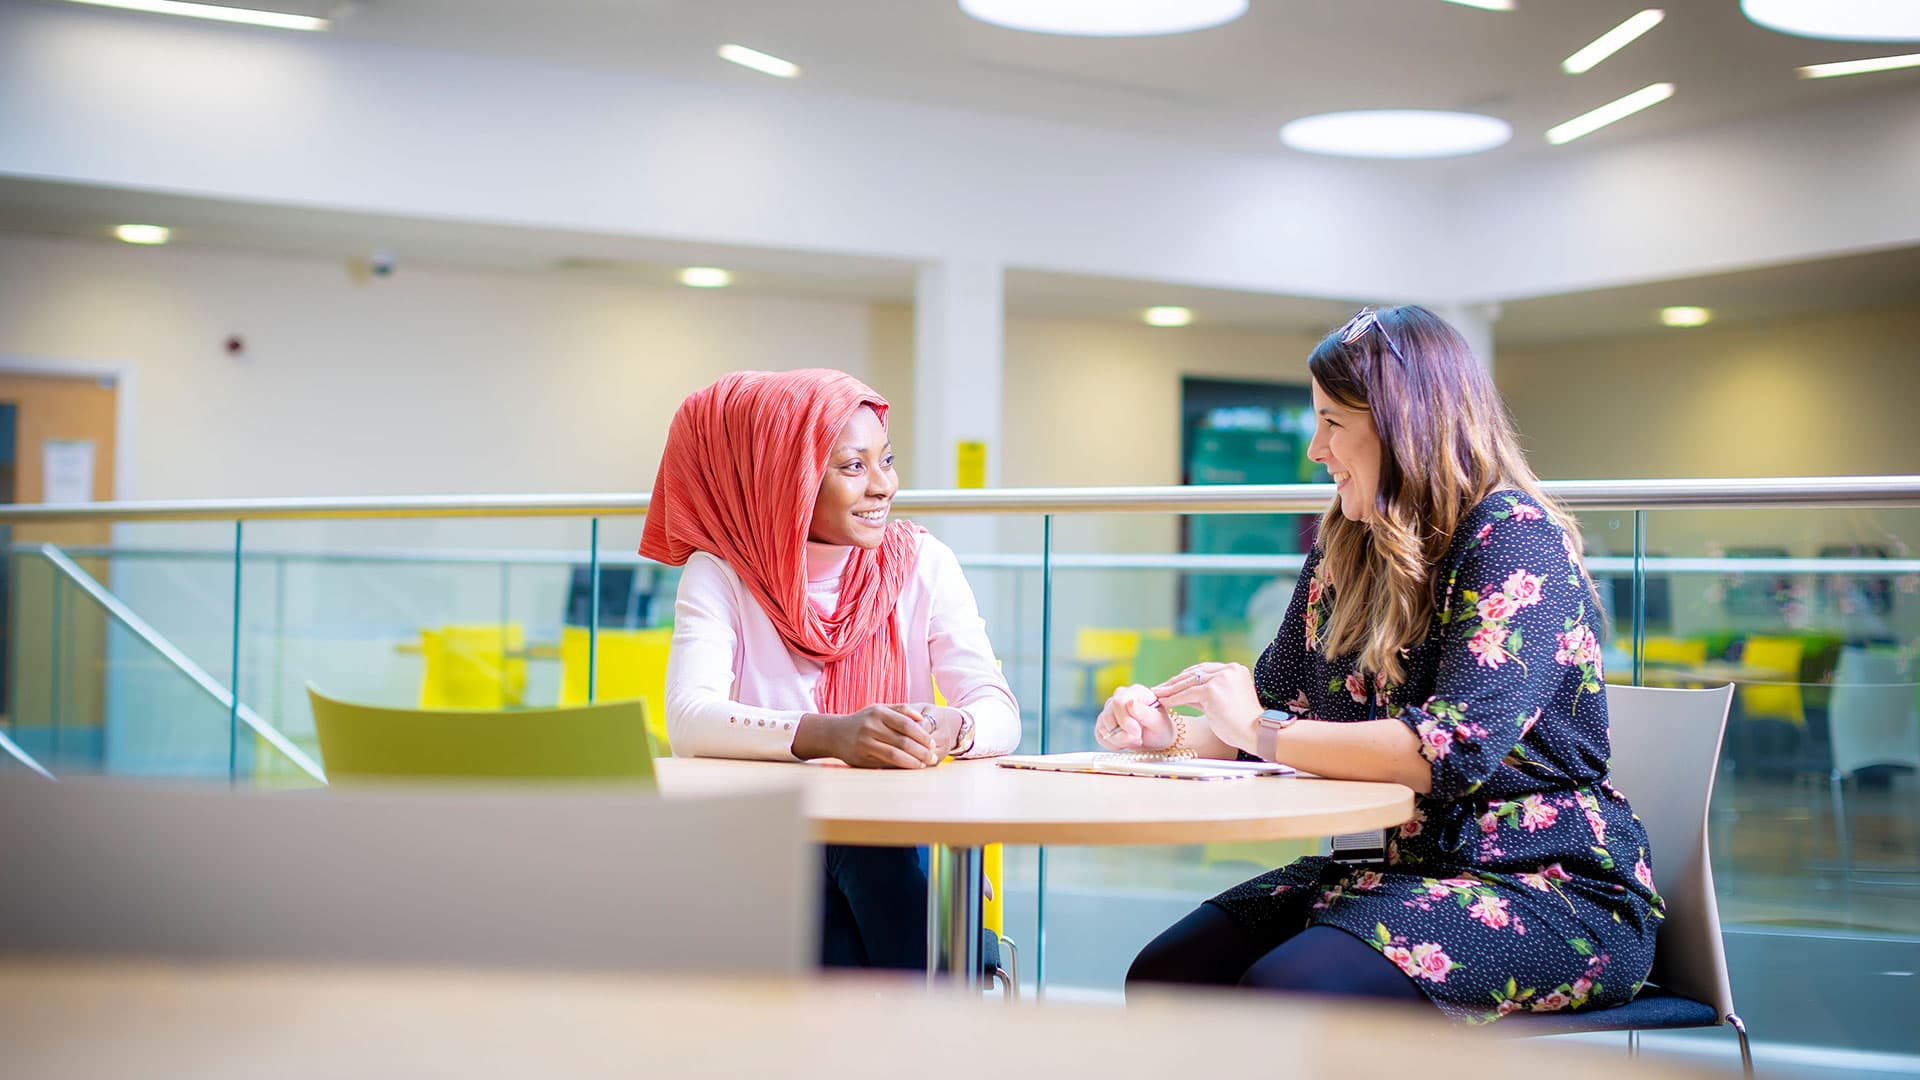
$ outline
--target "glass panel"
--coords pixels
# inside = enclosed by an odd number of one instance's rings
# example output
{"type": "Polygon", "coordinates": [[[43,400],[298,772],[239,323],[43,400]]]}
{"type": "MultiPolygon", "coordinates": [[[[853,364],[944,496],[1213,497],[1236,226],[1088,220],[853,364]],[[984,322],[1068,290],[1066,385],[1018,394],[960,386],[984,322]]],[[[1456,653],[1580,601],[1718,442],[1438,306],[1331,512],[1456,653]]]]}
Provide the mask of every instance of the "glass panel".
{"type": "Polygon", "coordinates": [[[193,663],[136,630],[95,594],[107,591],[87,567],[105,565],[105,559],[85,558],[58,565],[53,557],[36,552],[13,556],[14,619],[9,639],[13,663],[9,689],[17,712],[12,730],[19,745],[56,776],[90,773],[211,779],[231,776],[234,748],[223,690],[212,678],[196,679],[188,669],[193,663]]]}
{"type": "Polygon", "coordinates": [[[1920,651],[1920,511],[1907,510],[1648,512],[1647,527],[1648,632],[1643,655],[1643,681],[1651,685],[1737,685],[1712,811],[1712,855],[1730,969],[1741,1012],[1765,1040],[1908,1054],[1920,1052],[1920,1032],[1903,1020],[1913,971],[1920,967],[1920,723],[1914,662],[1920,651]]]}
{"type": "MultiPolygon", "coordinates": [[[[1093,721],[1106,696],[1124,682],[1153,683],[1203,660],[1230,660],[1251,665],[1277,631],[1302,564],[1312,515],[1244,515],[1245,521],[1269,524],[1262,530],[1240,529],[1233,554],[1181,554],[1197,517],[1129,514],[1056,517],[1050,667],[1053,688],[1048,714],[1050,751],[1094,749],[1093,721]]],[[[1046,890],[1046,988],[1050,996],[1118,992],[1130,960],[1150,939],[1216,892],[1320,848],[1320,840],[1126,848],[1057,848],[1048,850],[1046,890]]]]}
{"type": "MultiPolygon", "coordinates": [[[[404,707],[503,708],[557,704],[572,659],[563,648],[564,627],[587,610],[588,519],[455,519],[263,521],[247,525],[241,596],[240,688],[242,700],[318,761],[307,686],[352,702],[404,707]]],[[[277,773],[259,777],[264,784],[285,779],[277,773]]]]}

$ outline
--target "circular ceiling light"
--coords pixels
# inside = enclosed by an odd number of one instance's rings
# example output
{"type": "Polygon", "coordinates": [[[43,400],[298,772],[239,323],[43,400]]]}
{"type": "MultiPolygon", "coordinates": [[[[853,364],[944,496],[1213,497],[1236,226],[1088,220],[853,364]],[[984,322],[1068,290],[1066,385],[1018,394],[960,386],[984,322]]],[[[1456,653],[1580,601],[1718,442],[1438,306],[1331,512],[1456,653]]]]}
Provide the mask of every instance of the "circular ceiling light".
{"type": "Polygon", "coordinates": [[[1920,40],[1920,4],[1910,0],[1742,0],[1742,10],[1749,20],[1770,30],[1802,37],[1847,41],[1901,41],[1920,40]]]}
{"type": "Polygon", "coordinates": [[[678,277],[682,284],[694,288],[723,288],[732,284],[732,274],[725,269],[710,267],[689,267],[681,270],[678,277]]]}
{"type": "Polygon", "coordinates": [[[1156,306],[1145,309],[1142,316],[1145,323],[1150,326],[1168,328],[1182,327],[1191,324],[1193,317],[1190,309],[1179,306],[1156,306]]]}
{"type": "Polygon", "coordinates": [[[1490,151],[1511,140],[1512,127],[1502,119],[1475,113],[1420,110],[1365,110],[1328,113],[1294,120],[1281,128],[1280,139],[1287,146],[1307,152],[1342,156],[1401,159],[1449,157],[1490,151]]]}
{"type": "Polygon", "coordinates": [[[1113,37],[1177,34],[1211,28],[1237,19],[1246,12],[1249,0],[960,0],[961,11],[975,19],[1010,29],[1062,35],[1113,37]]]}
{"type": "Polygon", "coordinates": [[[169,242],[172,231],[167,227],[148,224],[123,224],[115,227],[114,234],[116,238],[128,244],[145,245],[163,245],[169,242]]]}
{"type": "Polygon", "coordinates": [[[1660,316],[1663,324],[1670,327],[1691,328],[1705,325],[1713,318],[1710,309],[1696,306],[1672,306],[1661,309],[1660,316]]]}

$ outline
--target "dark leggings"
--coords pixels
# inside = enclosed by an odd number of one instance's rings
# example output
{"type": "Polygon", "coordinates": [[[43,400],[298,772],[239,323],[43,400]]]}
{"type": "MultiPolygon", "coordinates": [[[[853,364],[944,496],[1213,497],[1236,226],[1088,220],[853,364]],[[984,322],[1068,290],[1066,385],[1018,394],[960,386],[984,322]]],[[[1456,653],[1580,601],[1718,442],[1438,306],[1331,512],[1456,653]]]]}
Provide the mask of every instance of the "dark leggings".
{"type": "Polygon", "coordinates": [[[924,970],[926,965],[927,876],[917,848],[824,846],[821,966],[924,970]]]}
{"type": "Polygon", "coordinates": [[[1148,944],[1133,962],[1126,979],[1129,991],[1146,984],[1229,985],[1266,990],[1416,1002],[1427,1000],[1407,975],[1370,945],[1338,928],[1314,925],[1277,940],[1261,940],[1241,929],[1223,910],[1211,904],[1203,904],[1148,944]]]}

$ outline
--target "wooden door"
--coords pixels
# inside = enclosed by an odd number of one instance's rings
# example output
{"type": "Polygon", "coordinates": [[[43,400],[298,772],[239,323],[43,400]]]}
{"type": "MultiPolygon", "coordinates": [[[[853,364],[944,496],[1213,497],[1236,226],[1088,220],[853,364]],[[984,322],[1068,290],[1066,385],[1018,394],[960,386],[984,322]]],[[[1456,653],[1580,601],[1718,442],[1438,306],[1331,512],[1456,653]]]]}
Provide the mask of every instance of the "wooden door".
{"type": "MultiPolygon", "coordinates": [[[[106,667],[107,615],[68,581],[59,585],[45,560],[25,556],[6,560],[6,711],[17,738],[59,773],[62,763],[81,770],[100,760],[106,667]]],[[[115,490],[117,387],[112,379],[0,371],[0,404],[12,407],[14,423],[12,502],[25,504],[44,503],[50,494],[72,499],[84,494],[94,501],[111,501],[115,490]],[[81,444],[91,444],[91,483],[84,482],[83,473],[70,467],[81,444]],[[55,442],[55,463],[62,475],[48,477],[48,443],[55,442]]],[[[10,543],[48,543],[63,547],[109,544],[112,531],[107,523],[79,522],[14,527],[10,543]]],[[[84,559],[81,566],[105,583],[106,560],[84,559]]]]}

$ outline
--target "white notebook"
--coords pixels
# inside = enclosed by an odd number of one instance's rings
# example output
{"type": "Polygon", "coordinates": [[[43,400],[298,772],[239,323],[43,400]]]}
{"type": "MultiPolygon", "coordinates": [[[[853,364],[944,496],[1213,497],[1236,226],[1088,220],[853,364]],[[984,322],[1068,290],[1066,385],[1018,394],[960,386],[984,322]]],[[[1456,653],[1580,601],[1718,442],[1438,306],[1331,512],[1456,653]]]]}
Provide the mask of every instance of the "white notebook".
{"type": "Polygon", "coordinates": [[[1274,763],[1201,758],[1188,751],[1167,753],[1090,751],[1046,755],[1008,756],[995,759],[1001,767],[1050,771],[1140,776],[1193,780],[1219,780],[1292,775],[1295,770],[1288,766],[1274,763]]]}

